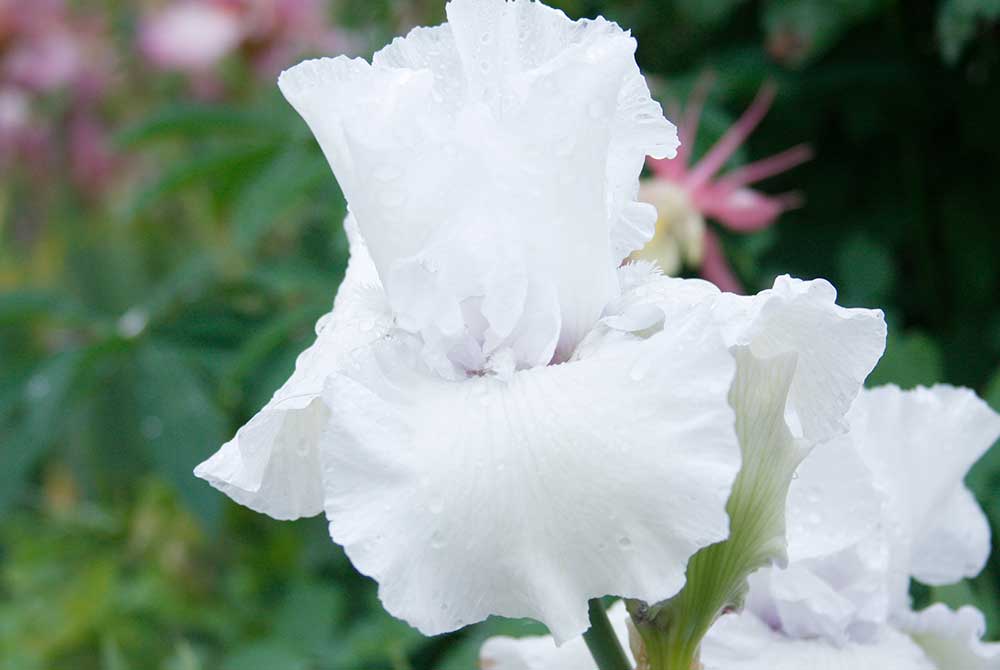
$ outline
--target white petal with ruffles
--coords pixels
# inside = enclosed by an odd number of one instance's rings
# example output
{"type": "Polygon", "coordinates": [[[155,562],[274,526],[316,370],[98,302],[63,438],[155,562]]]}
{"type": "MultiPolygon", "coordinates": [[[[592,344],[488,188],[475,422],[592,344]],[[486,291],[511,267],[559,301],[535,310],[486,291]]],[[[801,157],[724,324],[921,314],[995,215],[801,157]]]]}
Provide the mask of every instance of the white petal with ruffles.
{"type": "Polygon", "coordinates": [[[989,553],[989,528],[981,509],[962,483],[967,471],[1000,436],[1000,417],[969,389],[940,385],[904,391],[892,385],[862,392],[850,414],[852,440],[875,476],[876,483],[887,497],[884,519],[889,532],[891,563],[889,574],[891,601],[904,610],[908,600],[908,583],[910,575],[929,584],[948,584],[979,573],[989,553]]]}
{"type": "Polygon", "coordinates": [[[767,358],[790,352],[798,353],[798,364],[789,394],[786,419],[794,435],[804,437],[811,445],[847,432],[845,416],[864,381],[882,355],[885,346],[886,328],[881,310],[842,307],[836,304],[836,290],[823,279],[804,281],[784,275],[775,280],[773,288],[749,297],[726,293],[720,294],[716,310],[731,345],[746,345],[757,358],[767,358]]]}
{"type": "Polygon", "coordinates": [[[610,342],[582,360],[514,373],[507,381],[494,377],[471,378],[457,384],[424,371],[406,338],[384,341],[326,385],[332,403],[331,430],[323,456],[330,532],[360,571],[377,579],[384,607],[428,634],[446,632],[495,614],[539,619],[562,641],[587,629],[587,599],[611,593],[656,602],[675,594],[683,584],[686,562],[695,551],[727,536],[725,504],[740,461],[727,394],[735,365],[706,308],[693,305],[667,329],[643,341],[610,342]]]}
{"type": "Polygon", "coordinates": [[[372,63],[342,58],[307,61],[283,73],[278,85],[311,127],[331,164],[365,236],[400,326],[423,337],[425,359],[437,370],[459,379],[467,371],[489,370],[494,353],[507,349],[518,369],[566,359],[617,291],[613,272],[622,256],[651,234],[656,212],[635,200],[644,155],[673,155],[678,144],[675,130],[652,99],[634,61],[635,41],[615,24],[601,19],[573,22],[558,10],[528,1],[455,0],[446,6],[448,23],[434,28],[418,28],[376,54],[372,63]]]}
{"type": "Polygon", "coordinates": [[[319,456],[320,438],[329,417],[329,411],[321,396],[326,378],[342,365],[351,352],[374,341],[389,330],[391,322],[374,267],[350,217],[344,224],[351,244],[351,255],[344,279],[337,293],[333,310],[317,321],[317,340],[297,358],[295,372],[262,409],[211,457],[195,469],[195,475],[204,479],[239,503],[278,519],[292,519],[319,514],[323,509],[323,491],[319,456]]]}
{"type": "Polygon", "coordinates": [[[850,643],[838,645],[822,639],[795,639],[775,631],[752,614],[731,614],[722,616],[703,640],[701,659],[704,670],[940,670],[909,637],[890,628],[883,628],[876,639],[869,643],[850,643]]]}
{"type": "Polygon", "coordinates": [[[905,620],[904,627],[922,647],[927,655],[932,658],[941,670],[1000,670],[1000,643],[983,643],[982,638],[986,629],[985,620],[981,612],[970,605],[955,611],[940,603],[913,614],[905,620]]]}

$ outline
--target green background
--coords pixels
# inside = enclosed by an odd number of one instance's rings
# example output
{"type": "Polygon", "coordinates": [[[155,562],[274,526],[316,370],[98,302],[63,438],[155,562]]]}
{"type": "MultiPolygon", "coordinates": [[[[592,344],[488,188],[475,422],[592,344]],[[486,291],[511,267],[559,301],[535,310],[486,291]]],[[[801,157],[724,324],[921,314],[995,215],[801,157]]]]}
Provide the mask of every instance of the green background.
{"type": "MultiPolygon", "coordinates": [[[[358,575],[327,535],[323,519],[279,523],[236,506],[190,473],[256,411],[289,374],[297,354],[312,341],[314,320],[328,310],[346,262],[342,196],[308,130],[268,81],[258,81],[236,57],[225,63],[223,99],[208,103],[193,100],[184,77],[152,73],[132,51],[137,16],[131,3],[80,2],[77,9],[105,15],[124,71],[101,105],[129,169],[108,192],[82,193],[58,167],[40,179],[20,169],[5,170],[0,191],[0,669],[196,669],[471,668],[484,635],[538,630],[529,622],[493,621],[447,636],[426,639],[381,610],[372,581],[358,575]]],[[[1000,3],[989,0],[824,0],[665,2],[554,2],[575,17],[602,14],[632,29],[639,42],[638,59],[661,99],[684,98],[699,74],[711,68],[717,77],[705,114],[698,155],[737,117],[766,78],[779,85],[774,108],[734,162],[765,156],[803,141],[813,145],[816,159],[761,186],[766,192],[801,191],[807,202],[766,231],[740,237],[723,232],[726,253],[749,290],[764,288],[780,273],[828,278],[839,288],[842,304],[884,308],[890,325],[888,349],[871,382],[910,386],[941,381],[971,386],[1000,409],[1000,220],[997,207],[1000,183],[1000,3]]],[[[331,16],[378,47],[413,21],[436,23],[444,16],[440,2],[394,3],[359,0],[330,4],[331,16]]],[[[987,614],[992,637],[1000,633],[1000,552],[977,580],[944,589],[915,588],[917,601],[973,602],[987,614]]],[[[1000,520],[1000,451],[993,451],[968,477],[997,531],[1000,520]]],[[[56,134],[62,119],[58,98],[46,109],[56,134]]]]}

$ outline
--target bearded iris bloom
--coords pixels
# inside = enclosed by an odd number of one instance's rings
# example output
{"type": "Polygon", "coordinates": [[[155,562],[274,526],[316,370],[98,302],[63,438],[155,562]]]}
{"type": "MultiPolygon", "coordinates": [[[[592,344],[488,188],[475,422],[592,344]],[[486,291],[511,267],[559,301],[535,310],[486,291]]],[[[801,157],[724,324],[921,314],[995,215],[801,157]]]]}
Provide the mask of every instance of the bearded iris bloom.
{"type": "MultiPolygon", "coordinates": [[[[773,289],[748,298],[723,294],[706,282],[665,278],[652,264],[619,264],[653,235],[655,208],[636,200],[644,157],[668,158],[678,150],[676,131],[652,99],[634,60],[635,40],[605,19],[573,22],[560,12],[527,0],[453,0],[443,26],[416,29],[375,54],[372,63],[344,57],[307,61],[282,74],[278,86],[314,132],[347,198],[351,259],[332,311],[317,324],[317,341],[299,357],[294,374],[257,415],[195,472],[238,502],[281,520],[326,513],[331,535],[361,572],[376,579],[385,608],[429,635],[450,631],[493,614],[540,619],[563,642],[588,629],[588,600],[609,593],[655,604],[679,593],[691,555],[729,536],[729,498],[744,459],[774,447],[795,456],[844,430],[843,417],[884,347],[885,327],[879,311],[839,308],[830,284],[778,278],[773,289]]],[[[762,530],[769,554],[783,553],[782,518],[762,530]]],[[[761,472],[762,491],[781,490],[761,472]]]]}
{"type": "MultiPolygon", "coordinates": [[[[787,499],[789,565],[785,568],[768,567],[753,575],[745,611],[722,616],[705,638],[701,658],[705,670],[788,670],[806,667],[853,670],[986,670],[1000,667],[1000,644],[981,643],[984,627],[983,615],[969,605],[953,612],[941,603],[913,612],[908,592],[910,579],[941,586],[979,573],[989,553],[989,530],[983,513],[962,481],[970,466],[1000,437],[1000,417],[969,390],[941,385],[905,391],[889,386],[862,392],[848,415],[850,432],[815,449],[801,464],[787,499]]],[[[481,652],[482,665],[493,670],[549,670],[590,668],[581,642],[558,648],[546,637],[522,639],[496,638],[487,641],[481,652]]],[[[624,606],[610,611],[622,641],[627,641],[624,606]]],[[[633,655],[642,659],[642,647],[634,644],[633,655]]]]}

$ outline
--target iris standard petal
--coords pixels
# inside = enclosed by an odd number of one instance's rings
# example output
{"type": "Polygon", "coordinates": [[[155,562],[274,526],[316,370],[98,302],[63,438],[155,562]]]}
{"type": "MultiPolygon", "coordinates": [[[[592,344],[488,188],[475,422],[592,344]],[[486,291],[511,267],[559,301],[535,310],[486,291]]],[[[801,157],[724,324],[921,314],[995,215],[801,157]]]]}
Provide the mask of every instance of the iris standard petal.
{"type": "Polygon", "coordinates": [[[297,358],[295,372],[262,409],[211,457],[195,469],[195,475],[204,479],[239,503],[278,519],[292,519],[319,514],[323,509],[323,491],[320,473],[319,442],[330,412],[320,397],[326,377],[338,369],[351,351],[373,341],[388,331],[392,323],[378,279],[364,243],[349,216],[345,225],[351,245],[351,255],[344,279],[337,293],[333,310],[317,321],[317,340],[297,358]]]}
{"type": "Polygon", "coordinates": [[[342,58],[306,62],[283,73],[278,85],[311,127],[329,160],[366,238],[400,327],[422,335],[431,355],[454,366],[453,377],[490,367],[492,354],[507,348],[520,369],[566,359],[617,291],[613,272],[625,249],[651,234],[655,211],[634,201],[645,154],[668,155],[677,149],[676,131],[652,100],[634,61],[635,41],[616,25],[601,19],[574,22],[558,11],[532,1],[456,0],[447,5],[448,23],[435,28],[420,28],[377,53],[372,63],[342,58]]]}
{"type": "Polygon", "coordinates": [[[326,385],[332,402],[331,430],[323,456],[327,512],[333,539],[344,546],[355,567],[379,581],[379,594],[387,610],[430,635],[452,630],[494,614],[540,619],[561,642],[587,629],[587,599],[611,593],[656,602],[675,594],[683,584],[686,562],[696,550],[727,536],[725,504],[740,461],[728,394],[735,365],[706,307],[692,306],[665,330],[642,341],[613,341],[570,363],[516,372],[507,380],[484,376],[455,383],[422,370],[418,358],[406,341],[384,341],[326,385]]]}

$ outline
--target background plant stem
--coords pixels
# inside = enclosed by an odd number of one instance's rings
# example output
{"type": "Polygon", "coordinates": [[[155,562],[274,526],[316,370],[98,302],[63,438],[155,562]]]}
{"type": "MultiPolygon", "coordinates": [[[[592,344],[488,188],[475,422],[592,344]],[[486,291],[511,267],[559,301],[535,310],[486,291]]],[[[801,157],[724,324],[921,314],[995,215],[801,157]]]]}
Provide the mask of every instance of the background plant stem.
{"type": "Polygon", "coordinates": [[[590,629],[584,633],[583,637],[594,660],[600,670],[631,670],[631,665],[620,642],[617,637],[600,599],[595,598],[589,601],[589,609],[590,629]]]}

